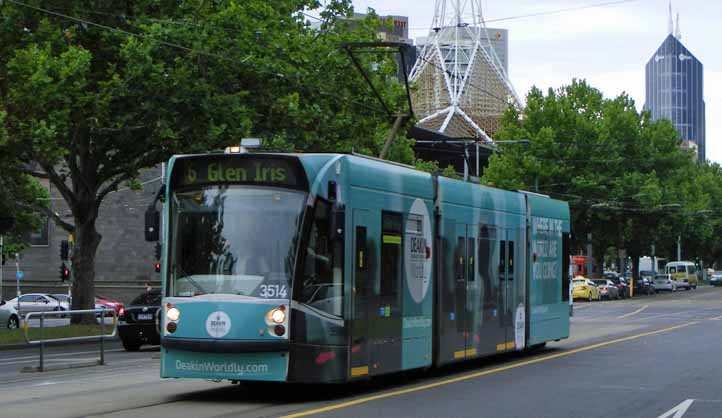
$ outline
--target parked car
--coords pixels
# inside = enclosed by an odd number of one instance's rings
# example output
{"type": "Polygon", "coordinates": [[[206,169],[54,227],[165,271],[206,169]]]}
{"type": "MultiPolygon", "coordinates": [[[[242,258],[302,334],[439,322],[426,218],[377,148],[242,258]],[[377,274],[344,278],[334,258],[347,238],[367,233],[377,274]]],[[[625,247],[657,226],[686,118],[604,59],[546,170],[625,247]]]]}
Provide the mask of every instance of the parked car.
{"type": "Polygon", "coordinates": [[[112,299],[104,297],[105,296],[96,295],[95,300],[96,305],[96,309],[102,308],[115,310],[119,317],[124,307],[124,305],[122,302],[112,299]]]}
{"type": "Polygon", "coordinates": [[[34,293],[28,293],[12,299],[8,300],[7,304],[11,305],[18,309],[18,301],[20,302],[19,315],[24,316],[28,313],[33,312],[56,311],[61,311],[66,310],[62,304],[56,299],[44,294],[34,293]]]}
{"type": "Polygon", "coordinates": [[[666,290],[676,292],[677,288],[677,282],[672,278],[671,274],[657,274],[654,279],[654,283],[655,289],[658,292],[662,290],[666,290]]]}
{"type": "Polygon", "coordinates": [[[160,290],[155,289],[144,292],[133,300],[127,308],[123,309],[123,313],[118,322],[118,333],[120,337],[124,348],[128,351],[138,351],[143,344],[151,344],[156,345],[160,344],[160,336],[156,319],[157,313],[161,307],[162,296],[160,290]]]}
{"type": "Polygon", "coordinates": [[[610,272],[604,274],[605,278],[613,282],[619,291],[619,296],[622,298],[627,298],[630,296],[630,292],[628,283],[616,273],[610,272]]]}
{"type": "Polygon", "coordinates": [[[572,282],[572,289],[573,287],[572,295],[573,299],[585,299],[589,301],[597,300],[601,300],[601,295],[598,288],[596,286],[591,280],[584,278],[575,278],[572,282]]]}
{"type": "Polygon", "coordinates": [[[616,286],[611,280],[605,279],[593,279],[592,282],[596,285],[600,292],[600,298],[610,300],[615,299],[619,299],[619,290],[616,286]]]}
{"type": "Polygon", "coordinates": [[[654,287],[649,279],[645,277],[641,277],[633,281],[634,295],[650,295],[655,293],[654,287]]]}
{"type": "Polygon", "coordinates": [[[714,271],[712,275],[710,277],[710,284],[714,286],[722,286],[722,271],[714,271]]]}
{"type": "Polygon", "coordinates": [[[50,294],[46,295],[57,300],[65,310],[70,310],[71,301],[71,297],[65,294],[50,294]]]}
{"type": "Polygon", "coordinates": [[[16,307],[3,300],[0,303],[0,327],[5,327],[9,329],[17,329],[19,326],[19,316],[16,307]]]}

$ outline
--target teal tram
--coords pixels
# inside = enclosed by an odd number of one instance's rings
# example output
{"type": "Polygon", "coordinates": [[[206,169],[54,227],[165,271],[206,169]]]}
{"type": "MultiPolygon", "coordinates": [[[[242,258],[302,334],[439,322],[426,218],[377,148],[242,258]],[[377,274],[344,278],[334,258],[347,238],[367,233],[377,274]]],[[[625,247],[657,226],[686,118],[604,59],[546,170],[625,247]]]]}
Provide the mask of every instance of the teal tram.
{"type": "Polygon", "coordinates": [[[570,231],[568,204],[532,193],[504,191],[424,173],[405,166],[356,155],[336,154],[238,154],[177,155],[169,161],[164,189],[163,226],[154,202],[146,214],[146,240],[155,241],[162,230],[162,280],[165,293],[159,327],[162,332],[161,377],[267,381],[340,383],[407,370],[434,367],[500,353],[537,347],[569,336],[568,240],[570,231]]]}

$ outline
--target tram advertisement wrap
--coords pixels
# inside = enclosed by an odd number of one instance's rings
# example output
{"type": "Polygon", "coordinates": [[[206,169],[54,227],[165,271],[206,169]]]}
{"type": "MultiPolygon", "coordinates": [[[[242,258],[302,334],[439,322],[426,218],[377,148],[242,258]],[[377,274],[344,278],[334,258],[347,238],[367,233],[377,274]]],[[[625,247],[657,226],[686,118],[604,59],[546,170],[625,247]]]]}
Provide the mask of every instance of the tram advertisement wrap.
{"type": "Polygon", "coordinates": [[[413,299],[417,303],[421,303],[427,295],[430,283],[431,269],[432,240],[430,219],[428,210],[423,200],[417,198],[411,207],[406,224],[406,241],[404,257],[407,287],[413,299]]]}
{"type": "Polygon", "coordinates": [[[245,380],[272,381],[286,381],[288,361],[288,353],[223,354],[219,353],[205,353],[199,354],[185,351],[167,350],[163,359],[162,377],[245,380]]]}
{"type": "Polygon", "coordinates": [[[534,260],[533,280],[551,280],[559,278],[559,271],[560,265],[559,260],[561,248],[562,228],[562,220],[546,218],[533,218],[533,232],[532,248],[534,260]]]}

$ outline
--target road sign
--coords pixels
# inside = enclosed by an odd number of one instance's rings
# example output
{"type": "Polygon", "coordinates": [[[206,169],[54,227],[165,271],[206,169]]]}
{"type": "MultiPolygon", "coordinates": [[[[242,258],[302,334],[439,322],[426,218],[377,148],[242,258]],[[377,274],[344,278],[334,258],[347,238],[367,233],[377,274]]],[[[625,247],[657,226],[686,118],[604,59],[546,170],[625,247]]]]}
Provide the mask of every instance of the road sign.
{"type": "Polygon", "coordinates": [[[16,278],[19,280],[23,278],[24,276],[24,272],[22,271],[17,271],[16,274],[16,278]]]}

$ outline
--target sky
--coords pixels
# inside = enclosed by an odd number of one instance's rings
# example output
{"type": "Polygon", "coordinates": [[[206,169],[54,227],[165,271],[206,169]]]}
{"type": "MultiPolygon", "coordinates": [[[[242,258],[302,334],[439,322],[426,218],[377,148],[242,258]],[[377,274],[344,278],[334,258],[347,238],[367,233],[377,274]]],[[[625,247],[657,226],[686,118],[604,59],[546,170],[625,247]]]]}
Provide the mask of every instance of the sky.
{"type": "MultiPolygon", "coordinates": [[[[584,79],[604,93],[606,97],[613,97],[625,92],[635,100],[638,110],[642,109],[645,99],[644,66],[668,35],[668,0],[631,0],[625,3],[543,16],[530,17],[489,24],[489,27],[509,29],[509,76],[518,94],[523,97],[533,85],[545,90],[550,87],[556,88],[570,83],[573,78],[584,79]]],[[[722,39],[722,2],[715,0],[677,0],[672,2],[673,13],[679,13],[682,42],[704,65],[704,93],[706,104],[706,131],[707,159],[722,163],[722,119],[714,116],[722,114],[722,56],[719,52],[722,39]]],[[[410,37],[414,38],[427,35],[433,18],[435,0],[353,0],[355,11],[363,13],[371,6],[379,15],[400,15],[409,17],[410,37]]],[[[485,20],[497,19],[609,2],[609,0],[481,0],[485,20]]]]}

